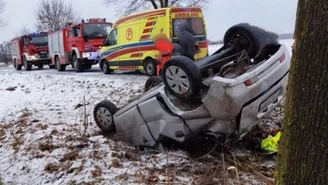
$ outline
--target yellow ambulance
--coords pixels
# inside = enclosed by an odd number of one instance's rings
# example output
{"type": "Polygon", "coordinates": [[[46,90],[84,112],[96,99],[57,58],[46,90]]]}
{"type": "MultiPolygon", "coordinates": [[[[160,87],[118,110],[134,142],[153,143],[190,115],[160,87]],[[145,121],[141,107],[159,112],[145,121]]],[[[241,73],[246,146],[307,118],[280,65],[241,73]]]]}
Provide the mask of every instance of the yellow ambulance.
{"type": "Polygon", "coordinates": [[[108,75],[111,71],[118,70],[145,70],[148,75],[152,76],[157,74],[157,65],[161,62],[157,60],[157,56],[161,54],[155,46],[153,39],[156,35],[161,34],[168,38],[171,42],[175,42],[177,39],[177,25],[180,21],[185,20],[191,24],[193,30],[196,35],[196,40],[199,48],[200,48],[199,52],[195,54],[195,61],[208,56],[208,44],[207,40],[206,27],[202,10],[198,7],[170,7],[166,8],[157,9],[130,15],[119,19],[114,24],[111,31],[108,36],[104,41],[102,46],[99,52],[100,56],[100,60],[99,64],[104,73],[108,75]]]}

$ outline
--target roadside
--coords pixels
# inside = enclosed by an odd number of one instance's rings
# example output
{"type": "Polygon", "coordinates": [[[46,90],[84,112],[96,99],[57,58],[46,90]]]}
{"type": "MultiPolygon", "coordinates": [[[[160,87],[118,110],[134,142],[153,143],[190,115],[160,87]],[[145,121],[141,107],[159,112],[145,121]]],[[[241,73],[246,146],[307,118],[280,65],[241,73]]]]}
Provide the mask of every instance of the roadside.
{"type": "Polygon", "coordinates": [[[0,62],[0,67],[7,67],[11,65],[10,63],[7,64],[0,62]]]}
{"type": "MultiPolygon", "coordinates": [[[[266,180],[273,177],[275,166],[275,158],[271,156],[265,156],[258,152],[242,148],[230,149],[226,151],[210,153],[202,152],[197,154],[177,149],[168,150],[164,152],[154,151],[141,151],[122,142],[115,142],[116,138],[109,138],[100,134],[92,116],[93,106],[103,99],[109,99],[118,106],[122,106],[143,92],[143,85],[148,77],[144,75],[124,74],[106,75],[90,72],[78,74],[72,72],[60,73],[54,70],[17,71],[13,68],[0,69],[0,144],[0,175],[4,183],[9,184],[120,184],[128,183],[133,184],[165,183],[200,184],[216,183],[221,184],[247,184],[251,185],[266,184],[266,180]]],[[[264,126],[280,123],[283,115],[283,107],[278,107],[269,118],[264,120],[264,126]]]]}
{"type": "MultiPolygon", "coordinates": [[[[92,112],[94,105],[98,102],[106,98],[121,106],[143,92],[143,85],[148,76],[114,75],[109,75],[108,78],[100,79],[95,77],[65,76],[25,73],[9,73],[5,72],[0,75],[1,86],[0,91],[0,102],[2,106],[0,110],[0,156],[0,174],[6,184],[70,184],[81,184],[82,182],[106,184],[172,182],[187,184],[202,184],[207,180],[214,182],[223,182],[222,168],[223,163],[220,158],[202,154],[197,157],[191,157],[189,152],[179,150],[170,150],[163,153],[157,151],[151,152],[140,151],[121,142],[116,142],[111,139],[99,134],[99,130],[93,121],[92,112]],[[84,111],[82,104],[86,104],[84,111]],[[197,160],[200,156],[204,156],[197,160]]],[[[237,176],[230,173],[229,184],[236,184],[239,180],[245,184],[263,184],[258,178],[246,171],[240,171],[237,176]]],[[[234,165],[226,161],[224,165],[234,165]]]]}

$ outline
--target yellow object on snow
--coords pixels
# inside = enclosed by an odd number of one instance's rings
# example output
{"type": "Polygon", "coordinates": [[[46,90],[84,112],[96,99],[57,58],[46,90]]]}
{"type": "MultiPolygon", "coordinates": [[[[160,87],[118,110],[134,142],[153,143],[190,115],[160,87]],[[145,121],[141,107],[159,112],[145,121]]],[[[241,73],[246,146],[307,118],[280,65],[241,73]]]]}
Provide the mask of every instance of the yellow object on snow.
{"type": "Polygon", "coordinates": [[[268,152],[273,153],[278,151],[278,143],[280,139],[281,134],[280,130],[274,137],[270,136],[267,138],[263,140],[262,139],[261,145],[261,149],[266,150],[268,152]]]}

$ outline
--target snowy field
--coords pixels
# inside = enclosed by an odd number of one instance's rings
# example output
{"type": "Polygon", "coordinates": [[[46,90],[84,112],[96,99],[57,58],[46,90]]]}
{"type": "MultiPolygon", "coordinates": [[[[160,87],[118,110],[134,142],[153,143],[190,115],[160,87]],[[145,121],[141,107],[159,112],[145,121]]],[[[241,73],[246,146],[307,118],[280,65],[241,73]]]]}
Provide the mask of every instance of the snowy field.
{"type": "MultiPolygon", "coordinates": [[[[71,68],[63,73],[48,69],[38,70],[34,67],[31,72],[17,71],[12,67],[0,67],[0,179],[6,184],[86,184],[126,184],[161,183],[202,184],[211,178],[217,178],[209,180],[222,184],[222,179],[215,176],[209,176],[204,173],[210,173],[211,168],[216,169],[218,164],[214,163],[217,159],[211,159],[200,161],[192,159],[187,152],[179,150],[160,153],[139,151],[120,142],[115,142],[106,137],[99,134],[99,130],[95,124],[92,113],[94,105],[105,98],[113,102],[118,106],[121,106],[142,93],[144,84],[148,77],[144,73],[128,72],[123,72],[109,75],[105,75],[95,66],[90,70],[83,73],[74,73],[71,68]]],[[[246,184],[263,184],[257,179],[244,172],[239,172],[239,179],[246,184]]],[[[291,49],[292,40],[282,40],[281,42],[291,49]]],[[[220,45],[210,46],[210,54],[220,47],[220,45]]],[[[236,184],[236,176],[229,178],[229,184],[236,184]]]]}

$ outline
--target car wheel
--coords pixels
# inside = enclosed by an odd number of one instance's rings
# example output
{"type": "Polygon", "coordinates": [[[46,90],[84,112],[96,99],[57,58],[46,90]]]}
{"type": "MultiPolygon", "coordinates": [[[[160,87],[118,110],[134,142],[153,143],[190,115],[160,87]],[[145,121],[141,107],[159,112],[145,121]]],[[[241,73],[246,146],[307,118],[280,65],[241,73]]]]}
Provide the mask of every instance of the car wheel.
{"type": "Polygon", "coordinates": [[[200,71],[191,59],[187,57],[183,56],[176,56],[169,59],[164,65],[162,72],[162,78],[166,89],[174,95],[179,98],[190,98],[193,96],[198,94],[201,88],[202,81],[202,77],[200,71]]]}
{"type": "Polygon", "coordinates": [[[276,52],[275,49],[280,45],[277,39],[278,38],[276,34],[269,32],[257,27],[246,24],[248,23],[236,24],[238,25],[233,26],[227,30],[224,36],[224,45],[234,45],[234,48],[238,51],[246,50],[250,58],[256,58],[262,60],[268,57],[272,53],[276,52]]]}
{"type": "Polygon", "coordinates": [[[58,71],[65,71],[66,65],[64,65],[60,64],[60,62],[59,57],[55,57],[55,64],[58,71]]]}
{"type": "Polygon", "coordinates": [[[84,69],[91,69],[92,67],[93,66],[89,64],[85,64],[87,65],[84,65],[84,69]]]}
{"type": "Polygon", "coordinates": [[[43,64],[39,64],[41,65],[38,65],[38,69],[43,69],[44,65],[43,64]]]}
{"type": "Polygon", "coordinates": [[[73,59],[73,64],[75,72],[83,72],[84,70],[83,66],[79,60],[78,59],[76,55],[73,55],[72,61],[73,59]]]}
{"type": "Polygon", "coordinates": [[[157,69],[156,63],[155,63],[154,59],[150,58],[147,58],[144,63],[144,69],[147,74],[147,75],[152,76],[156,75],[157,69]]]}
{"type": "Polygon", "coordinates": [[[110,74],[111,70],[110,72],[109,66],[107,61],[103,61],[102,64],[102,70],[104,74],[110,74]]]}
{"type": "Polygon", "coordinates": [[[93,112],[95,121],[97,125],[104,133],[109,134],[114,134],[115,132],[115,127],[113,115],[117,112],[118,108],[111,102],[107,100],[103,100],[105,101],[102,101],[96,105],[93,112]]]}
{"type": "Polygon", "coordinates": [[[17,67],[16,65],[16,70],[21,70],[22,69],[22,65],[17,65],[16,63],[17,67]]]}
{"type": "Polygon", "coordinates": [[[51,69],[54,69],[55,67],[55,65],[49,65],[50,70],[51,69]]]}
{"type": "Polygon", "coordinates": [[[30,71],[32,67],[32,66],[27,60],[24,56],[23,59],[24,67],[26,71],[30,71]]]}
{"type": "Polygon", "coordinates": [[[153,77],[149,77],[146,82],[145,84],[144,91],[145,92],[146,92],[153,87],[157,86],[158,85],[163,82],[162,77],[158,76],[151,76],[153,77]]]}

